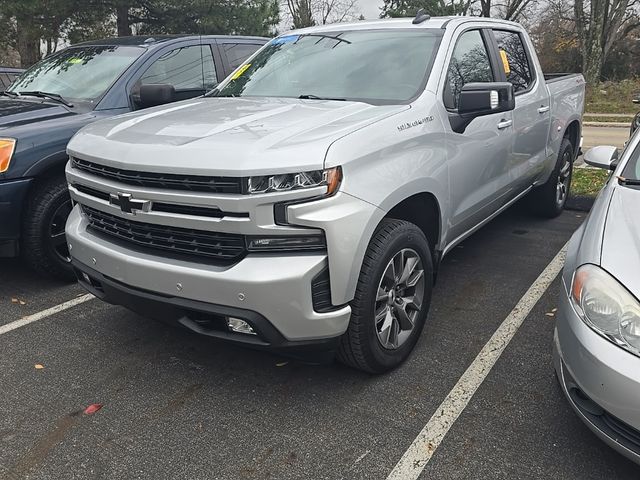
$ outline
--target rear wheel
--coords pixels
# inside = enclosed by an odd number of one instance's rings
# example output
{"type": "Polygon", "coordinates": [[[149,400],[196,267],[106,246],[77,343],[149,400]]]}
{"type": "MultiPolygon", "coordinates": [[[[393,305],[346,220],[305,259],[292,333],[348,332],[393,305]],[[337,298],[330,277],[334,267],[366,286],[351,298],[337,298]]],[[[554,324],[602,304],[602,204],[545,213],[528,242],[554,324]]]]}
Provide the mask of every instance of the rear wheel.
{"type": "Polygon", "coordinates": [[[427,241],[422,231],[412,223],[403,220],[385,219],[377,229],[366,252],[352,305],[352,314],[348,330],[342,338],[338,353],[338,359],[349,366],[372,373],[382,373],[398,366],[408,357],[415,345],[424,326],[431,299],[433,271],[431,255],[427,241]]]}
{"type": "Polygon", "coordinates": [[[64,176],[57,176],[37,186],[30,199],[24,215],[23,227],[22,254],[29,266],[36,271],[64,281],[72,281],[76,279],[71,266],[71,262],[65,235],[65,224],[72,207],[71,201],[64,176]]]}
{"type": "Polygon", "coordinates": [[[547,182],[534,190],[529,197],[529,205],[531,210],[536,214],[549,218],[557,217],[563,210],[569,195],[572,177],[574,156],[574,149],[569,139],[565,137],[562,141],[556,165],[550,177],[547,182]]]}

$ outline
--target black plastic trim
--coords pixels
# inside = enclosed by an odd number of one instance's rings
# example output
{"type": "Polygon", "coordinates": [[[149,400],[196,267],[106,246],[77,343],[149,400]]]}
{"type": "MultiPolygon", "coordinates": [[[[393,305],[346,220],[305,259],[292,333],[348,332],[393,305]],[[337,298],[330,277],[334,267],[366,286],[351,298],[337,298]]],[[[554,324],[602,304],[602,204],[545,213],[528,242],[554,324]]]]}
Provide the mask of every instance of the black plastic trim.
{"type": "Polygon", "coordinates": [[[198,334],[254,348],[265,349],[281,353],[308,361],[323,362],[331,360],[338,345],[340,336],[313,340],[297,341],[287,340],[273,325],[269,320],[255,311],[209,303],[178,297],[160,294],[130,286],[115,279],[111,278],[72,258],[72,263],[81,285],[97,297],[106,302],[123,306],[141,315],[178,324],[198,334]],[[230,316],[242,319],[251,325],[257,335],[240,334],[218,329],[208,329],[196,321],[199,314],[222,318],[230,316]],[[84,278],[83,273],[91,279],[89,284],[84,278]]]}

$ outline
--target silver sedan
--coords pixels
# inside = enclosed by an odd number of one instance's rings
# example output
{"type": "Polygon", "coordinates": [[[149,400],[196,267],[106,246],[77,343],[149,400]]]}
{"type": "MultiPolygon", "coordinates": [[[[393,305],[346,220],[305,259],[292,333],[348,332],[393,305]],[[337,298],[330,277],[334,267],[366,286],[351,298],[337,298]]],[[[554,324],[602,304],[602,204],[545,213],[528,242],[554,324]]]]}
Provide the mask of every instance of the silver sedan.
{"type": "Polygon", "coordinates": [[[570,240],[562,281],[562,289],[554,339],[554,364],[561,386],[570,404],[587,426],[606,443],[635,462],[640,463],[640,162],[640,135],[635,135],[619,157],[615,147],[601,146],[588,151],[584,160],[590,165],[611,170],[613,174],[599,195],[587,220],[570,240]]]}

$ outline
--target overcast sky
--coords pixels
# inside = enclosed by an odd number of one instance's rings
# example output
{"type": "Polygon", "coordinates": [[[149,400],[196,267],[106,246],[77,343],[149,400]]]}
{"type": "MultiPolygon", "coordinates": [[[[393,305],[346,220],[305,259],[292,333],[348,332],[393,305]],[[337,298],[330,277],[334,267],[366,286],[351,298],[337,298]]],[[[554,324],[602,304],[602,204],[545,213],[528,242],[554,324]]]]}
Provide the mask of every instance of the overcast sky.
{"type": "Polygon", "coordinates": [[[383,0],[358,0],[359,9],[367,20],[379,18],[380,13],[380,9],[383,3],[383,0]]]}

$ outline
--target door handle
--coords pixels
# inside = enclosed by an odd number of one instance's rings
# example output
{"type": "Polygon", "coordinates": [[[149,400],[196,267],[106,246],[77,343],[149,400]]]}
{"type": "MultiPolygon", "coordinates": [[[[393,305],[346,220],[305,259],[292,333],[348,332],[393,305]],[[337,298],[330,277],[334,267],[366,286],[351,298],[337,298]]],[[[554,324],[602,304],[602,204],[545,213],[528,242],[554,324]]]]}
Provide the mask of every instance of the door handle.
{"type": "Polygon", "coordinates": [[[542,106],[536,111],[541,114],[548,112],[550,109],[550,107],[548,106],[542,106]]]}
{"type": "Polygon", "coordinates": [[[512,120],[502,120],[497,124],[497,128],[501,130],[509,127],[512,126],[512,120]]]}

